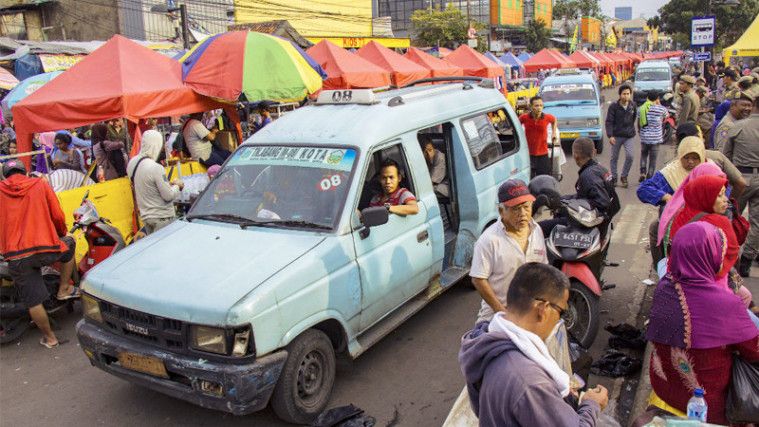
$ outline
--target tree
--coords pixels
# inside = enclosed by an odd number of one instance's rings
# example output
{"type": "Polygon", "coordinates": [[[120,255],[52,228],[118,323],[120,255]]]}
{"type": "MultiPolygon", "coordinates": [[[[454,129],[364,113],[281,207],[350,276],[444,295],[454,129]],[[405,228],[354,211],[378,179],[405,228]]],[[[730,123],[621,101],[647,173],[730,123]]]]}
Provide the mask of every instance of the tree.
{"type": "MultiPolygon", "coordinates": [[[[415,45],[420,46],[443,46],[452,47],[458,44],[466,43],[468,38],[467,34],[470,24],[462,12],[451,3],[443,10],[425,9],[421,9],[414,11],[411,17],[415,45]]],[[[472,21],[471,26],[477,30],[485,28],[480,22],[472,21]]],[[[483,39],[478,38],[478,49],[482,50],[487,48],[483,39]]]]}
{"type": "Polygon", "coordinates": [[[660,28],[662,24],[661,18],[657,15],[650,18],[646,21],[646,24],[651,30],[660,28]]]}
{"type": "Polygon", "coordinates": [[[661,30],[672,36],[674,40],[680,41],[688,47],[690,38],[692,17],[706,15],[709,10],[716,16],[716,42],[717,48],[723,48],[735,42],[750,25],[759,12],[759,0],[741,0],[738,6],[719,4],[719,0],[671,0],[658,10],[661,20],[661,30]]]}
{"type": "Polygon", "coordinates": [[[525,38],[527,50],[531,52],[536,52],[547,47],[551,31],[546,26],[545,22],[541,18],[536,20],[532,20],[526,27],[525,38]]]}
{"type": "Polygon", "coordinates": [[[603,17],[601,11],[599,0],[555,0],[553,7],[553,15],[555,18],[576,19],[583,16],[588,16],[600,19],[603,17]]]}

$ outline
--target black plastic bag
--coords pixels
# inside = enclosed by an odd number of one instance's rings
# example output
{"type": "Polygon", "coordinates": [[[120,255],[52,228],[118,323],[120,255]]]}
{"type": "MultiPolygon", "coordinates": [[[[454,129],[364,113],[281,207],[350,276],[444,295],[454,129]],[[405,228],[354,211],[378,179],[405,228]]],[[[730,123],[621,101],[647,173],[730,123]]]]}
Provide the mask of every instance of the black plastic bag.
{"type": "Polygon", "coordinates": [[[640,359],[628,356],[621,352],[612,349],[608,349],[603,356],[592,364],[591,371],[595,375],[611,377],[623,377],[639,371],[642,364],[640,359]]]}
{"type": "Polygon", "coordinates": [[[726,414],[729,421],[734,424],[743,423],[755,423],[759,422],[759,365],[751,364],[745,361],[741,358],[735,355],[733,362],[731,383],[726,402],[726,414]]]}

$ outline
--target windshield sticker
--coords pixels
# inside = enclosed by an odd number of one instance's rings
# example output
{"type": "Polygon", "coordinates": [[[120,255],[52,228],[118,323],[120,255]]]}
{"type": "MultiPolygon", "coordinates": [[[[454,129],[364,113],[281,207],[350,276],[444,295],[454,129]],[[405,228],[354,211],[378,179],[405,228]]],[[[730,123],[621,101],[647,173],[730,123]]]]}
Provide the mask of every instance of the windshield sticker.
{"type": "Polygon", "coordinates": [[[233,166],[252,165],[278,165],[298,167],[323,168],[347,172],[351,170],[356,157],[355,150],[318,147],[259,146],[258,146],[244,147],[237,151],[229,163],[233,166]]]}
{"type": "Polygon", "coordinates": [[[319,182],[317,187],[319,191],[334,191],[341,185],[343,181],[343,177],[339,174],[334,175],[325,177],[319,182]]]}
{"type": "Polygon", "coordinates": [[[568,92],[573,91],[593,89],[593,85],[589,84],[565,84],[561,85],[553,85],[547,86],[543,88],[543,92],[554,91],[559,91],[568,92]]]}
{"type": "Polygon", "coordinates": [[[479,133],[477,127],[477,126],[474,122],[474,120],[465,120],[463,123],[463,127],[466,134],[467,138],[472,139],[478,139],[479,137],[479,133]]]}

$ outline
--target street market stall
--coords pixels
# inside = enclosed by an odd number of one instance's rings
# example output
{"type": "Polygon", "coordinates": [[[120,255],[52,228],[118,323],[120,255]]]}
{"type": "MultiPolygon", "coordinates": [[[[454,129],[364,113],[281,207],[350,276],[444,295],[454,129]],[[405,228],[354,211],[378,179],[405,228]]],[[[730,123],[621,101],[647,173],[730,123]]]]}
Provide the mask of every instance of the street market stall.
{"type": "Polygon", "coordinates": [[[524,77],[524,67],[523,64],[525,63],[512,53],[508,52],[499,57],[502,62],[510,66],[512,70],[517,70],[520,76],[524,77]]]}
{"type": "Polygon", "coordinates": [[[734,58],[755,57],[759,57],[759,16],[758,14],[752,23],[736,42],[723,50],[723,61],[729,65],[734,58]]]}
{"type": "Polygon", "coordinates": [[[585,51],[577,50],[570,55],[569,59],[575,62],[579,68],[583,68],[594,69],[600,69],[601,65],[600,61],[585,51]]]}
{"type": "Polygon", "coordinates": [[[465,76],[475,76],[493,79],[500,77],[504,77],[505,73],[503,68],[470,47],[466,45],[462,45],[445,57],[445,61],[462,68],[465,76]]]}
{"type": "MultiPolygon", "coordinates": [[[[32,133],[74,128],[116,118],[123,118],[136,125],[140,119],[179,116],[185,114],[225,108],[233,121],[239,120],[233,105],[221,103],[197,93],[182,83],[180,63],[120,36],[116,35],[101,47],[72,67],[12,107],[19,153],[32,150],[32,133]]],[[[140,130],[133,134],[132,154],[139,152],[140,130]]]]}
{"type": "Polygon", "coordinates": [[[496,56],[492,53],[487,51],[484,55],[484,56],[499,66],[504,69],[504,72],[507,78],[511,78],[511,69],[510,65],[507,64],[502,61],[496,56]]]}
{"type": "Polygon", "coordinates": [[[323,89],[377,88],[389,86],[391,82],[390,73],[366,60],[324,39],[306,51],[327,73],[327,77],[323,82],[323,89]]]}
{"type": "Polygon", "coordinates": [[[428,54],[418,48],[410,47],[407,51],[404,57],[429,70],[432,77],[442,77],[463,76],[463,70],[462,68],[428,54]]]}
{"type": "Polygon", "coordinates": [[[517,56],[517,58],[523,62],[527,61],[529,59],[534,55],[528,52],[524,51],[517,56]]]}
{"type": "Polygon", "coordinates": [[[549,49],[543,49],[524,62],[524,68],[526,73],[534,73],[543,70],[570,68],[578,66],[574,62],[563,56],[560,52],[549,49]]]}
{"type": "Polygon", "coordinates": [[[368,61],[390,73],[391,77],[391,83],[397,87],[402,87],[416,80],[427,78],[431,76],[431,70],[383,46],[375,41],[371,41],[356,52],[356,55],[368,61]]]}

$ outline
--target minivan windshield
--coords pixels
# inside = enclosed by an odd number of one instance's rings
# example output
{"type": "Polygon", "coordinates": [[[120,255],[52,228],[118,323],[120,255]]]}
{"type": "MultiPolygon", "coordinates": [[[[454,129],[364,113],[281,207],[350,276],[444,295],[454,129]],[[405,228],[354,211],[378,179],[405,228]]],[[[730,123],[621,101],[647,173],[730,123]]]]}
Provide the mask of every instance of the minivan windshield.
{"type": "Polygon", "coordinates": [[[636,72],[635,81],[670,81],[670,76],[668,68],[647,68],[645,69],[640,69],[636,72]]]}
{"type": "Polygon", "coordinates": [[[337,224],[349,188],[356,157],[356,149],[345,148],[310,146],[268,146],[243,146],[237,150],[195,203],[186,216],[187,220],[200,219],[234,223],[243,226],[264,226],[319,229],[333,229],[337,224]]]}
{"type": "Polygon", "coordinates": [[[541,89],[541,96],[545,105],[576,104],[596,104],[597,101],[595,88],[593,84],[587,83],[585,84],[550,84],[544,85],[541,89]]]}

